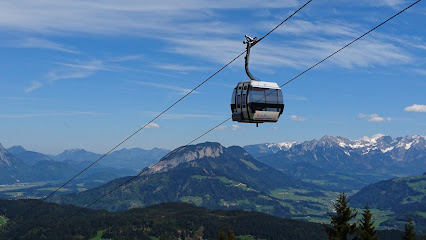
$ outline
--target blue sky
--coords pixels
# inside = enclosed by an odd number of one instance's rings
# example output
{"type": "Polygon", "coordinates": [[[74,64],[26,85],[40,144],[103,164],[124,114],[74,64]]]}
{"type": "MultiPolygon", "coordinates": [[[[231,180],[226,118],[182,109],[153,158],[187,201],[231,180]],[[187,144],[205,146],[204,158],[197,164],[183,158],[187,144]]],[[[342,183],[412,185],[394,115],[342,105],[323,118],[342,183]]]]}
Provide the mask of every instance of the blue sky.
{"type": "MultiPolygon", "coordinates": [[[[53,154],[72,148],[81,148],[100,153],[105,152],[132,133],[244,50],[244,34],[261,37],[305,2],[296,0],[278,1],[253,0],[211,1],[194,0],[120,1],[60,1],[54,0],[36,1],[0,1],[0,109],[0,142],[6,147],[21,145],[28,149],[53,154]]],[[[415,134],[426,135],[426,15],[426,2],[422,2],[282,89],[286,108],[278,123],[256,125],[228,123],[199,141],[218,141],[225,145],[243,145],[266,142],[303,141],[328,135],[337,135],[355,139],[380,133],[395,137],[415,134]]],[[[358,1],[314,0],[304,9],[252,49],[251,72],[264,81],[275,81],[281,85],[307,68],[410,4],[406,0],[358,1]]],[[[160,147],[172,149],[186,143],[230,116],[230,98],[233,87],[240,81],[248,79],[244,71],[244,63],[242,57],[180,103],[152,125],[122,146],[147,148],[160,147]]]]}

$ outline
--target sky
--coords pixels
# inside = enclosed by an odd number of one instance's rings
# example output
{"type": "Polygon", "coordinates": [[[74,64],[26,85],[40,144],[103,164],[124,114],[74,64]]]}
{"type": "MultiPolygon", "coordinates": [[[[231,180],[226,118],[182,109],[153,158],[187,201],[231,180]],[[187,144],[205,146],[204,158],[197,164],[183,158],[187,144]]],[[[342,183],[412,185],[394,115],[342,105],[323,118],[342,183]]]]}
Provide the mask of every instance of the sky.
{"type": "MultiPolygon", "coordinates": [[[[105,153],[152,119],[239,54],[245,50],[244,34],[260,38],[306,2],[293,0],[229,0],[207,1],[203,0],[85,1],[32,0],[12,1],[5,0],[0,2],[0,143],[6,147],[21,145],[29,150],[52,154],[57,154],[66,149],[80,148],[99,153],[105,153]]],[[[410,9],[283,88],[285,110],[278,123],[252,124],[228,122],[199,140],[219,142],[226,146],[293,141],[300,142],[320,138],[325,135],[340,136],[355,139],[380,133],[394,137],[426,134],[426,3],[422,1],[410,9]]],[[[397,0],[369,1],[313,0],[310,4],[253,48],[251,52],[250,67],[252,74],[262,80],[276,82],[281,85],[322,59],[415,1],[397,0]]],[[[120,147],[161,148],[172,149],[184,145],[230,116],[230,100],[233,89],[238,82],[248,79],[244,70],[244,57],[240,58],[120,147]]]]}

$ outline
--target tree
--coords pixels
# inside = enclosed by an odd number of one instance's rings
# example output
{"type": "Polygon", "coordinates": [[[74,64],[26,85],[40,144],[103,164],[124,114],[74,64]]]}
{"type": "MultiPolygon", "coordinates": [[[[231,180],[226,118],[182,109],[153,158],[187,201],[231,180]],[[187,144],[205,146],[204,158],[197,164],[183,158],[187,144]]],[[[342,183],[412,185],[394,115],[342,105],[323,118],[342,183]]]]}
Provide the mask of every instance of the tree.
{"type": "Polygon", "coordinates": [[[377,231],[375,229],[374,225],[374,221],[372,221],[372,215],[369,209],[369,207],[367,203],[364,210],[364,211],[362,215],[362,219],[360,220],[360,224],[359,229],[361,237],[361,240],[378,240],[378,238],[379,237],[375,236],[377,231]]]}
{"type": "Polygon", "coordinates": [[[168,240],[163,236],[165,235],[161,235],[160,239],[158,240],[168,240]]]}
{"type": "Polygon", "coordinates": [[[334,204],[334,209],[336,213],[335,214],[330,212],[328,213],[331,219],[332,228],[326,227],[326,231],[328,234],[330,240],[348,240],[348,234],[353,234],[357,231],[356,223],[350,224],[349,222],[355,218],[357,214],[357,210],[353,210],[348,206],[347,195],[341,192],[337,200],[334,204]]]}
{"type": "Polygon", "coordinates": [[[228,229],[227,240],[235,240],[235,236],[232,230],[230,229],[228,229]]]}
{"type": "Polygon", "coordinates": [[[223,227],[221,227],[221,229],[217,237],[217,240],[226,240],[226,235],[225,235],[223,227]]]}
{"type": "Polygon", "coordinates": [[[407,224],[405,224],[405,229],[404,233],[403,240],[416,240],[417,238],[416,234],[414,230],[414,226],[411,217],[409,219],[409,223],[407,224]]]}

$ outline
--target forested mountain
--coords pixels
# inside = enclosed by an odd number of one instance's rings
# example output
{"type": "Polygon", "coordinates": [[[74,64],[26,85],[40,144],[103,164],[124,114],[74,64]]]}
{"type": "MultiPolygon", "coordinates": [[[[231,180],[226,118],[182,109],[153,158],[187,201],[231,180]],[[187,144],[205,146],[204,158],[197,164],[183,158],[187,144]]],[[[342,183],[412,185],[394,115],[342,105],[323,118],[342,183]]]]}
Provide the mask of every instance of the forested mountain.
{"type": "MultiPolygon", "coordinates": [[[[226,148],[217,143],[204,143],[196,145],[192,145],[170,157],[162,160],[146,169],[142,175],[98,202],[91,207],[116,211],[164,202],[177,201],[189,202],[201,206],[209,208],[236,209],[256,210],[280,216],[298,215],[303,216],[307,214],[311,208],[315,208],[319,214],[326,215],[326,210],[316,205],[321,197],[329,198],[326,194],[320,191],[320,187],[297,180],[256,160],[240,147],[235,146],[226,148]],[[302,201],[296,201],[294,195],[303,196],[302,201]]],[[[52,199],[53,202],[83,206],[91,202],[103,194],[119,185],[129,178],[121,178],[97,188],[76,194],[58,196],[52,199]]]]}
{"type": "Polygon", "coordinates": [[[378,209],[395,213],[394,217],[382,223],[381,225],[393,228],[402,228],[404,223],[407,222],[408,218],[412,217],[416,225],[419,232],[426,231],[426,173],[420,176],[397,178],[383,181],[366,186],[350,198],[351,205],[359,208],[363,208],[367,202],[371,208],[378,209]]]}
{"type": "MultiPolygon", "coordinates": [[[[426,169],[426,138],[421,136],[413,136],[401,137],[393,139],[389,136],[378,135],[371,138],[365,137],[363,139],[354,141],[341,137],[335,137],[325,136],[319,140],[314,140],[292,145],[288,148],[267,155],[261,153],[252,146],[246,146],[245,148],[254,155],[257,155],[259,160],[290,175],[306,181],[320,184],[328,189],[337,191],[359,189],[367,185],[381,180],[388,179],[397,175],[409,175],[422,174],[426,169]]],[[[260,144],[261,148],[266,146],[260,144]]]]}
{"type": "MultiPolygon", "coordinates": [[[[278,240],[289,239],[293,240],[304,239],[309,240],[313,239],[324,240],[328,239],[323,226],[319,224],[295,220],[284,219],[257,212],[241,211],[208,210],[183,203],[165,203],[144,208],[112,213],[100,210],[82,209],[69,205],[60,205],[49,203],[42,203],[24,218],[14,221],[17,216],[36,203],[36,200],[0,200],[0,216],[6,217],[6,224],[0,228],[0,239],[90,239],[96,237],[106,239],[122,240],[135,239],[148,240],[157,239],[163,236],[167,239],[203,239],[212,240],[216,239],[222,227],[225,231],[231,228],[237,239],[259,239],[278,240]],[[61,222],[66,218],[77,211],[81,212],[69,220],[61,222]]],[[[390,232],[378,232],[380,239],[394,240],[401,239],[401,232],[396,231],[390,232]]]]}

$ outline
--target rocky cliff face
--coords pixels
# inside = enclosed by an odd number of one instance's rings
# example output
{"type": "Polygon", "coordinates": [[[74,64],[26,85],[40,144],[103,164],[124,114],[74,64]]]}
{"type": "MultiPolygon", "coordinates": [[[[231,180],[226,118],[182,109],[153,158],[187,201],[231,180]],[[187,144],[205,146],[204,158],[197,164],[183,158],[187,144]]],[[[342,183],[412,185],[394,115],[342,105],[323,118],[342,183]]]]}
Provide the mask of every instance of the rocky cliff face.
{"type": "Polygon", "coordinates": [[[216,158],[221,156],[224,152],[224,147],[217,143],[206,143],[197,145],[189,146],[185,148],[179,148],[174,150],[161,159],[159,162],[150,166],[146,169],[144,174],[149,174],[168,171],[170,169],[174,168],[183,163],[187,163],[191,162],[195,160],[201,160],[205,158],[216,158]]]}

